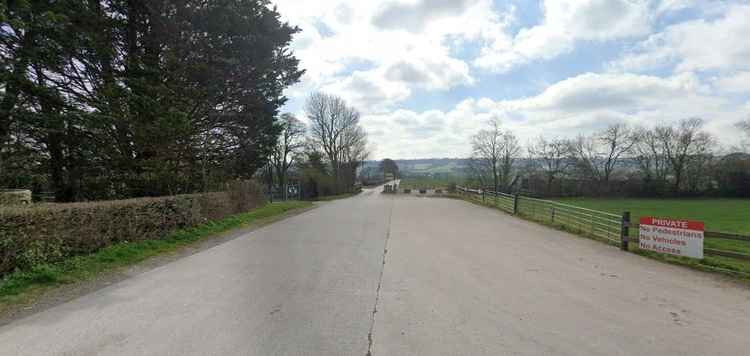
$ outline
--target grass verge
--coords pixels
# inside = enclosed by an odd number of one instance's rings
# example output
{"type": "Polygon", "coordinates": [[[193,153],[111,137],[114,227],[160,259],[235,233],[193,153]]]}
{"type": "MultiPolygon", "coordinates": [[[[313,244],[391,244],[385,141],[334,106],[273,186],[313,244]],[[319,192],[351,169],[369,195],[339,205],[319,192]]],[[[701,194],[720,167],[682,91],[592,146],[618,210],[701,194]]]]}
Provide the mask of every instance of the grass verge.
{"type": "MultiPolygon", "coordinates": [[[[636,254],[671,264],[683,266],[707,272],[717,273],[733,277],[738,280],[750,285],[750,261],[748,261],[718,256],[706,256],[701,260],[691,258],[668,255],[639,249],[637,243],[630,242],[629,247],[629,251],[636,254]]],[[[579,231],[568,226],[555,223],[551,223],[547,220],[535,218],[534,216],[521,214],[517,215],[513,215],[491,203],[487,203],[461,195],[455,195],[452,197],[478,205],[499,210],[507,214],[556,229],[557,230],[567,232],[578,236],[595,240],[615,246],[620,246],[618,244],[606,239],[579,231]]],[[[712,240],[706,240],[706,247],[711,247],[712,240]]]]}
{"type": "Polygon", "coordinates": [[[218,221],[209,222],[195,227],[175,231],[161,239],[132,242],[121,242],[102,249],[92,254],[73,257],[57,263],[36,266],[29,270],[13,272],[0,280],[0,311],[7,305],[27,302],[35,296],[52,287],[88,280],[103,272],[134,264],[155,256],[173,251],[208,237],[237,228],[247,227],[261,223],[265,220],[293,210],[310,207],[312,202],[283,202],[267,204],[261,207],[245,213],[234,215],[218,221]]]}

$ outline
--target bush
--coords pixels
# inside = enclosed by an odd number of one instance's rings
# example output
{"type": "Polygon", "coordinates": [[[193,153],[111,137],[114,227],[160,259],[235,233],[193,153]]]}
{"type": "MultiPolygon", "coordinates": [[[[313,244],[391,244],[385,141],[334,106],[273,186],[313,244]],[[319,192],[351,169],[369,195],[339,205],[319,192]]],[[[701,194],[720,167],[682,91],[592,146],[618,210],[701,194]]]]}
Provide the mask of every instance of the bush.
{"type": "Polygon", "coordinates": [[[258,184],[250,182],[232,182],[225,192],[173,196],[83,203],[55,204],[42,204],[25,207],[0,207],[0,275],[19,269],[30,269],[36,266],[61,260],[67,257],[93,252],[116,242],[160,239],[170,232],[252,209],[265,203],[258,184]]]}
{"type": "Polygon", "coordinates": [[[342,193],[336,186],[335,179],[331,176],[310,170],[302,173],[302,197],[306,199],[314,199],[319,197],[332,196],[342,193]]]}

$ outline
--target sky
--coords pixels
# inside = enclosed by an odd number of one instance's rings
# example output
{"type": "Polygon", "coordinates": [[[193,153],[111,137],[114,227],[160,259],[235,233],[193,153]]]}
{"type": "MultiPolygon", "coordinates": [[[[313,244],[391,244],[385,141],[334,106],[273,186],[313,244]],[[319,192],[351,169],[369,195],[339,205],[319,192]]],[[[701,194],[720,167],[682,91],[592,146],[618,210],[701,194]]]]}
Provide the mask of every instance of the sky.
{"type": "Polygon", "coordinates": [[[284,92],[289,100],[283,109],[304,120],[304,102],[310,93],[318,91],[339,95],[362,113],[361,123],[368,133],[372,159],[397,158],[467,157],[470,152],[470,137],[493,120],[499,120],[505,129],[513,131],[524,144],[538,137],[563,138],[595,132],[615,122],[647,127],[673,123],[683,118],[700,117],[707,123],[705,127],[725,148],[737,144],[742,136],[733,125],[750,117],[750,0],[410,0],[378,1],[327,0],[274,0],[284,20],[300,28],[291,46],[306,72],[301,81],[284,92]]]}

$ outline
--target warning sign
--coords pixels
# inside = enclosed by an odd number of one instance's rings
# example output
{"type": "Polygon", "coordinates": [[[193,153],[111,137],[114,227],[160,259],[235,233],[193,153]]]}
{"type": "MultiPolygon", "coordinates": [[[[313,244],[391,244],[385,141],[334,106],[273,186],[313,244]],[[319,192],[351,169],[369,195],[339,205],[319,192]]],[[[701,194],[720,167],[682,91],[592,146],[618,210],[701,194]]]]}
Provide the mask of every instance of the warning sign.
{"type": "Polygon", "coordinates": [[[690,257],[703,259],[704,222],[682,220],[666,219],[650,217],[643,217],[640,219],[639,236],[639,248],[662,253],[690,257]]]}

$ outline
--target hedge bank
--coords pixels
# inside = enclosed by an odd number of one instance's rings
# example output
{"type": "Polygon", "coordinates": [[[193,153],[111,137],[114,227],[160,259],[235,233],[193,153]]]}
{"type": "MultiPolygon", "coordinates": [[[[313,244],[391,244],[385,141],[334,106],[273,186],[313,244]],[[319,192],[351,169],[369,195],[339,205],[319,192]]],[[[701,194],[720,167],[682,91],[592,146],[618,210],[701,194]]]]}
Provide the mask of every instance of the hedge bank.
{"type": "Polygon", "coordinates": [[[41,204],[24,207],[0,207],[0,276],[18,269],[25,270],[37,265],[60,261],[68,257],[90,253],[118,242],[159,239],[176,230],[194,226],[212,220],[218,220],[231,215],[247,211],[263,204],[264,198],[258,185],[252,182],[234,182],[223,192],[97,202],[61,204],[41,204]]]}

